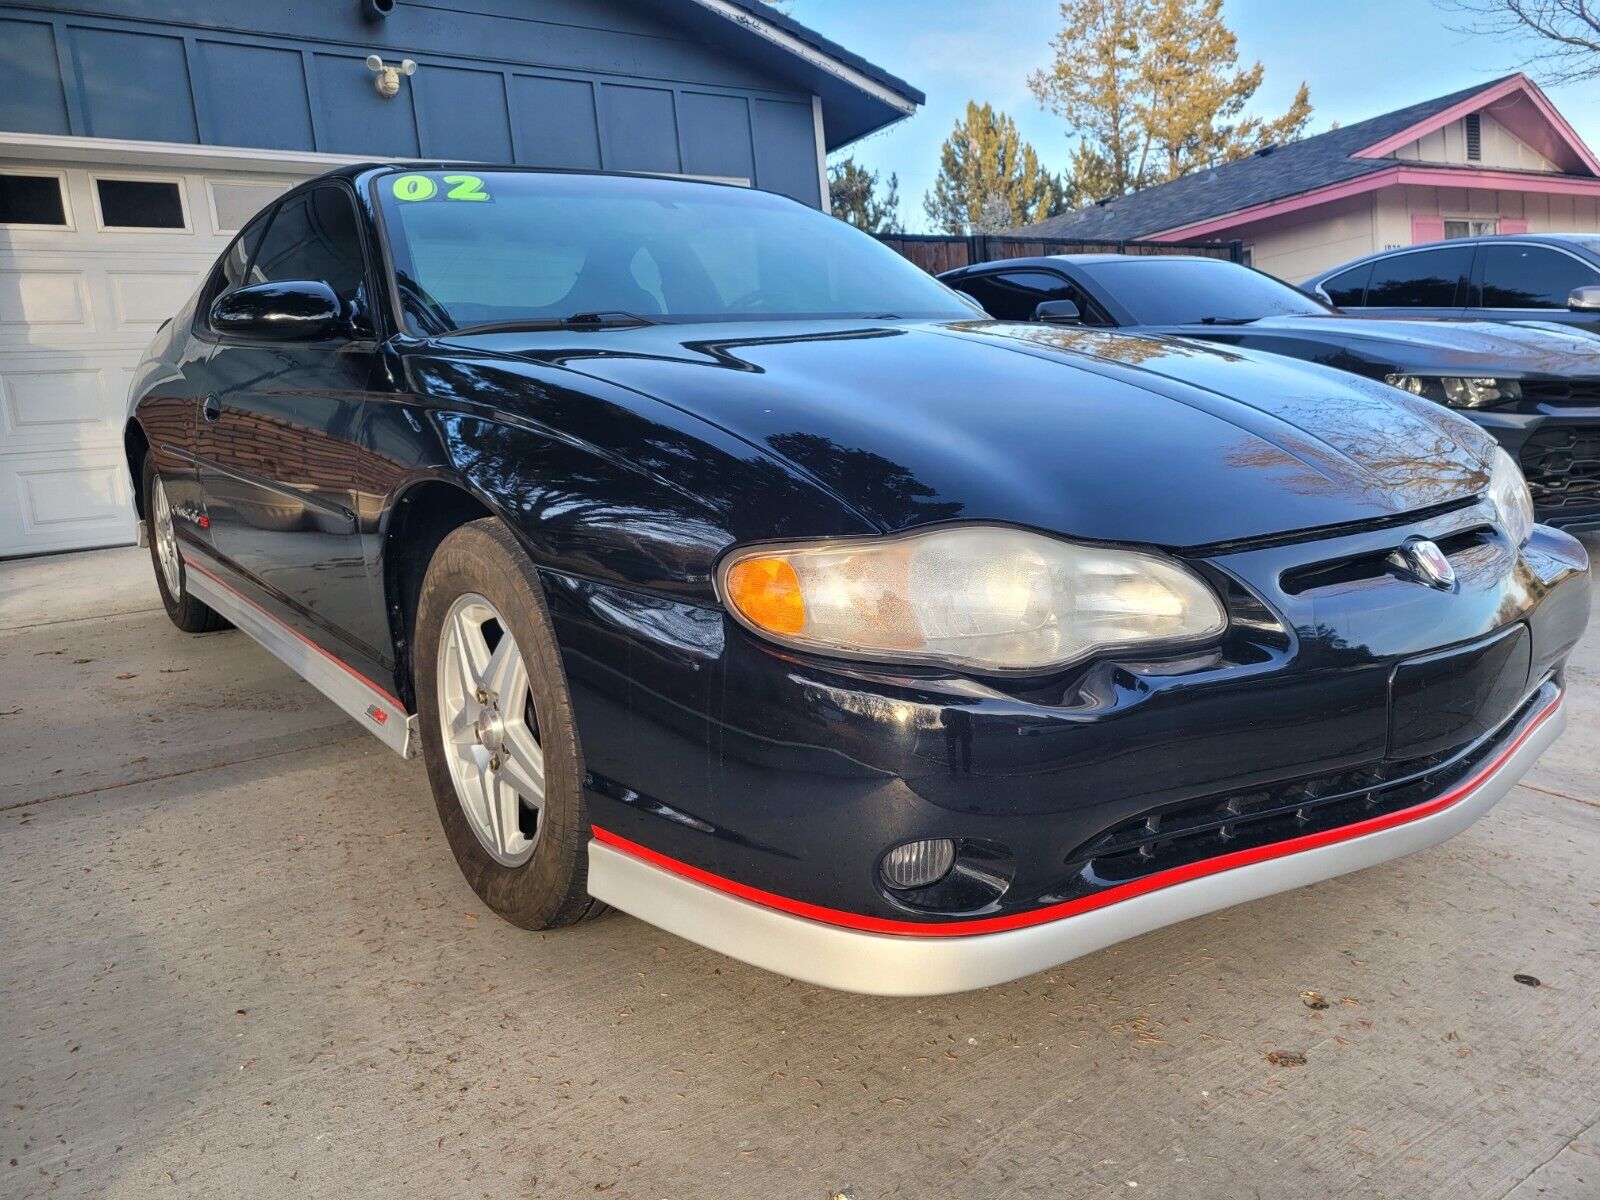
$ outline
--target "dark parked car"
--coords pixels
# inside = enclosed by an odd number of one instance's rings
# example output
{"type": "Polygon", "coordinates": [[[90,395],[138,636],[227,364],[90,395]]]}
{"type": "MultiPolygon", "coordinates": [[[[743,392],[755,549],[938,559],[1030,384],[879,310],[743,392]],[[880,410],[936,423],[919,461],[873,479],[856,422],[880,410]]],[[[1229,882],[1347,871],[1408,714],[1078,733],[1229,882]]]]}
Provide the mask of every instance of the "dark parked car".
{"type": "Polygon", "coordinates": [[[735,187],[651,178],[414,164],[347,168],[297,188],[251,222],[152,346],[132,387],[127,447],[161,596],[178,627],[197,632],[231,622],[285,660],[395,751],[422,754],[446,836],[465,875],[489,908],[527,929],[571,924],[610,903],[691,940],[806,980],[873,993],[937,993],[1007,981],[1169,922],[1383,861],[1452,837],[1504,794],[1563,727],[1563,668],[1589,614],[1587,558],[1569,535],[1536,524],[1516,465],[1475,426],[1414,396],[1333,371],[1176,340],[986,321],[958,296],[846,224],[788,200],[735,187]]]}
{"type": "Polygon", "coordinates": [[[940,278],[977,300],[990,315],[1007,320],[1042,320],[1188,337],[1320,363],[1394,385],[1461,412],[1492,433],[1516,459],[1530,484],[1539,521],[1566,528],[1600,527],[1600,340],[1575,331],[1470,321],[1411,320],[1347,315],[1261,272],[1220,260],[1183,256],[1080,255],[1016,259],[981,264],[947,273],[940,278]]]}
{"type": "Polygon", "coordinates": [[[1520,234],[1464,238],[1377,253],[1323,272],[1301,285],[1345,311],[1363,315],[1463,317],[1495,321],[1556,323],[1600,335],[1600,234],[1520,234]]]}

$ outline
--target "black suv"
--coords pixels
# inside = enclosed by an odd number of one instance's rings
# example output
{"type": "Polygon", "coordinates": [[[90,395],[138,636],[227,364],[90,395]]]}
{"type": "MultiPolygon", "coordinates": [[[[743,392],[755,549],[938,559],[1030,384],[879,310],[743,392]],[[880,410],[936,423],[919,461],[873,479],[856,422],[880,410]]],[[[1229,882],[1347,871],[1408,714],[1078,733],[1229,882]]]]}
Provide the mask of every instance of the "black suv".
{"type": "Polygon", "coordinates": [[[1330,269],[1301,285],[1346,312],[1381,316],[1466,317],[1503,322],[1551,322],[1600,334],[1600,234],[1556,233],[1463,238],[1382,252],[1330,269]]]}

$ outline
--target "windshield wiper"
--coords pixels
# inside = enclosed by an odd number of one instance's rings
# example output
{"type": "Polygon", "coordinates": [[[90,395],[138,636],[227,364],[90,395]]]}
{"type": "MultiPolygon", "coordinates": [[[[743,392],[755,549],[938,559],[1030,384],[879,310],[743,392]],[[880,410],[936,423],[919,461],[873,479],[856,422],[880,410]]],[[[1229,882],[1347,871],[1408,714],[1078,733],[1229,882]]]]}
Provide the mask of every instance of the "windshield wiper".
{"type": "Polygon", "coordinates": [[[1199,319],[1199,323],[1205,325],[1244,325],[1252,323],[1259,318],[1229,317],[1205,316],[1199,319]]]}
{"type": "Polygon", "coordinates": [[[531,332],[560,329],[594,329],[627,328],[653,325],[661,323],[653,318],[622,310],[605,310],[579,313],[559,318],[524,318],[470,325],[449,331],[451,335],[464,335],[506,332],[531,332]]]}

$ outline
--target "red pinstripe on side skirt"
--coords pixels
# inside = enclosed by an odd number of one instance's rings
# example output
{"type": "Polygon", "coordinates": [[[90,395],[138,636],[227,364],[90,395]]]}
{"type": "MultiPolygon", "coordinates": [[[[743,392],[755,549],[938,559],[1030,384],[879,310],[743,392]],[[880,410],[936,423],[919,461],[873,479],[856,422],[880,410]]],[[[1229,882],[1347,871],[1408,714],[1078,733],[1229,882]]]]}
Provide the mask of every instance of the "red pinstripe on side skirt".
{"type": "Polygon", "coordinates": [[[405,714],[406,710],[402,702],[385,689],[307,637],[186,554],[182,554],[184,564],[199,572],[242,602],[272,621],[334,665],[341,669],[394,705],[401,714],[405,714]]]}
{"type": "Polygon", "coordinates": [[[1179,884],[1240,867],[1326,846],[1403,825],[1449,808],[1473,792],[1520,748],[1528,738],[1559,709],[1563,698],[1559,693],[1514,739],[1468,779],[1439,796],[1414,806],[1334,829],[1238,851],[1163,871],[1093,895],[1029,911],[978,919],[938,923],[922,923],[855,914],[785,897],[725,878],[671,858],[595,825],[592,830],[595,840],[652,865],[733,896],[797,916],[857,931],[916,937],[954,937],[1013,930],[1056,921],[1179,884]]]}

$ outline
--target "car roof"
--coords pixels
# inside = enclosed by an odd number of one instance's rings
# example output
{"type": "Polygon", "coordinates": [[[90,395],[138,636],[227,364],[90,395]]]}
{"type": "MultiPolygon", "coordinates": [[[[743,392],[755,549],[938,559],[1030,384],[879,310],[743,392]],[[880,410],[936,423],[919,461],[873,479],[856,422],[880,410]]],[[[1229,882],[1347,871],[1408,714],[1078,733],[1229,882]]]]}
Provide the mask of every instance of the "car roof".
{"type": "Polygon", "coordinates": [[[1215,262],[1227,266],[1238,265],[1211,255],[1181,254],[1138,255],[1110,253],[1084,253],[1080,254],[1059,254],[988,260],[943,272],[940,278],[962,275],[977,270],[992,270],[1000,267],[1020,269],[1045,268],[1055,265],[1077,265],[1088,266],[1116,263],[1169,260],[1176,258],[1191,261],[1215,262]]]}
{"type": "Polygon", "coordinates": [[[1508,234],[1480,235],[1385,249],[1331,267],[1306,279],[1306,285],[1315,285],[1333,276],[1361,265],[1416,251],[1448,245],[1471,246],[1504,242],[1530,243],[1569,247],[1600,264],[1600,232],[1541,232],[1508,234]]]}

